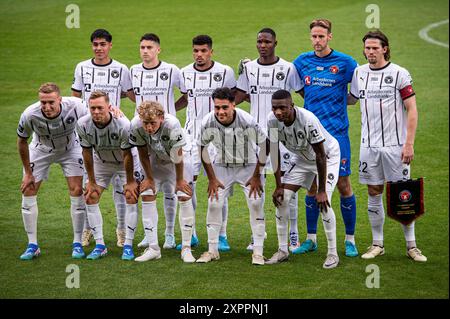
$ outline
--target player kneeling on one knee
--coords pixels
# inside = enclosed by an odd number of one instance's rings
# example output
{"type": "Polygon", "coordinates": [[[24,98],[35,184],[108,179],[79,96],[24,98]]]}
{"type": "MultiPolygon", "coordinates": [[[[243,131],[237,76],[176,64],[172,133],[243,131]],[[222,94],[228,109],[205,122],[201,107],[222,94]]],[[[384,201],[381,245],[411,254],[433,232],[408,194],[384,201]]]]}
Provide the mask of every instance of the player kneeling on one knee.
{"type": "MultiPolygon", "coordinates": [[[[182,237],[182,244],[181,257],[184,262],[191,263],[196,261],[191,252],[191,239],[194,220],[194,211],[191,198],[193,181],[191,162],[189,155],[189,150],[184,148],[189,146],[186,140],[184,131],[176,117],[166,113],[161,105],[157,102],[143,101],[139,107],[138,114],[131,122],[130,137],[130,143],[138,147],[139,157],[145,176],[140,185],[140,192],[142,199],[142,217],[145,234],[150,244],[143,254],[134,260],[141,262],[161,258],[161,250],[159,246],[157,233],[158,217],[156,202],[156,193],[164,187],[169,188],[177,195],[180,207],[179,220],[182,237]]],[[[135,235],[127,232],[127,238],[135,235]]],[[[137,217],[133,222],[137,224],[137,217]]]]}

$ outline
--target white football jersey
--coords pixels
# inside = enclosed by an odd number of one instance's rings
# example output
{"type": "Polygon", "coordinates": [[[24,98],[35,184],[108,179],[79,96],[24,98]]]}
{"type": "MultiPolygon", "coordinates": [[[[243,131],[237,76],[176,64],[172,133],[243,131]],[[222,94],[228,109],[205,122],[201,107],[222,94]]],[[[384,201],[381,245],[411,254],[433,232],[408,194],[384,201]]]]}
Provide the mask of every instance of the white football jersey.
{"type": "Polygon", "coordinates": [[[164,108],[165,112],[176,116],[174,97],[174,86],[180,89],[181,83],[181,74],[179,68],[173,64],[160,61],[159,65],[153,68],[145,68],[142,63],[134,65],[130,68],[130,74],[133,88],[136,99],[136,106],[135,117],[139,106],[143,101],[158,101],[164,108]]]}
{"type": "Polygon", "coordinates": [[[150,154],[154,153],[158,159],[165,163],[174,162],[171,158],[171,151],[176,148],[188,146],[182,150],[188,151],[190,145],[187,145],[185,134],[183,129],[179,121],[175,116],[165,113],[164,120],[159,129],[155,134],[151,135],[144,130],[141,119],[137,116],[132,119],[129,140],[130,144],[134,146],[141,146],[148,145],[150,149],[150,154]]]}
{"type": "Polygon", "coordinates": [[[188,102],[185,128],[188,135],[193,136],[197,136],[203,118],[214,109],[214,104],[211,95],[216,88],[227,87],[231,89],[236,87],[236,82],[234,72],[232,68],[215,61],[209,69],[202,71],[197,70],[193,63],[185,67],[181,70],[182,78],[182,87],[181,91],[184,95],[186,93],[188,97],[188,102]]]}
{"type": "Polygon", "coordinates": [[[124,116],[120,118],[114,118],[111,114],[111,118],[108,124],[102,128],[98,127],[92,120],[91,114],[88,114],[79,119],[76,127],[81,146],[85,148],[94,148],[94,159],[106,163],[122,163],[123,161],[122,151],[132,147],[129,143],[129,137],[130,121],[124,116]]]}
{"type": "Polygon", "coordinates": [[[407,113],[403,101],[415,94],[412,85],[412,78],[407,70],[393,63],[389,62],[386,66],[380,69],[371,69],[368,64],[357,67],[354,72],[351,87],[351,94],[360,100],[361,122],[361,145],[367,147],[378,147],[404,145],[406,139],[407,125],[407,113]]]}
{"type": "Polygon", "coordinates": [[[72,91],[81,92],[83,100],[88,103],[91,92],[98,90],[103,91],[108,94],[111,106],[120,107],[121,95],[122,92],[126,92],[133,89],[132,88],[129,71],[127,67],[123,64],[111,59],[110,63],[103,65],[98,65],[94,63],[94,59],[90,59],[79,63],[76,67],[72,87],[72,91]]]}
{"type": "Polygon", "coordinates": [[[81,99],[74,97],[62,97],[61,108],[61,112],[57,117],[50,119],[45,116],[41,110],[41,103],[37,102],[27,107],[21,116],[17,131],[18,137],[27,138],[33,135],[30,147],[46,152],[62,152],[74,147],[79,143],[75,128],[78,119],[85,115],[88,110],[85,104],[81,99]]]}
{"type": "Polygon", "coordinates": [[[257,164],[257,145],[266,141],[266,135],[253,117],[242,109],[236,108],[235,117],[233,122],[226,126],[222,125],[217,119],[213,111],[208,114],[203,120],[201,126],[200,135],[197,139],[197,144],[201,146],[207,146],[210,142],[218,150],[213,163],[223,166],[241,166],[244,164],[257,164]]]}
{"type": "Polygon", "coordinates": [[[279,57],[276,63],[266,65],[258,63],[258,58],[245,64],[243,72],[239,77],[237,83],[237,89],[242,91],[250,95],[250,113],[266,132],[267,116],[272,110],[272,106],[271,102],[273,93],[281,89],[298,92],[303,88],[303,84],[293,64],[279,57]]]}
{"type": "Polygon", "coordinates": [[[294,123],[289,126],[287,126],[276,118],[273,112],[270,112],[267,122],[269,133],[269,137],[272,142],[280,142],[290,151],[302,159],[308,162],[313,162],[317,159],[315,153],[311,145],[323,142],[326,155],[330,158],[336,155],[334,153],[339,154],[339,145],[336,139],[328,133],[314,114],[306,109],[295,106],[296,116],[294,123]]]}

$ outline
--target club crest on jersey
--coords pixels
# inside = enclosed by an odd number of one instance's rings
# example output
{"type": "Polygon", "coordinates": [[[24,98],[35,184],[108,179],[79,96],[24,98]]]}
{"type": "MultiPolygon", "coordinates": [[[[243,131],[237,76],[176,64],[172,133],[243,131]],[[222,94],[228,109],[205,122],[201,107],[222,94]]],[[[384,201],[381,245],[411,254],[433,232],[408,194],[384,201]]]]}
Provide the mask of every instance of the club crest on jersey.
{"type": "Polygon", "coordinates": [[[110,137],[111,137],[112,140],[117,140],[119,137],[120,136],[116,133],[111,133],[110,137]]]}
{"type": "Polygon", "coordinates": [[[280,81],[284,80],[285,78],[285,74],[282,72],[278,72],[276,75],[276,79],[280,81]]]}
{"type": "Polygon", "coordinates": [[[399,193],[399,200],[404,203],[409,202],[411,200],[412,196],[411,192],[407,190],[404,190],[399,193]]]}
{"type": "Polygon", "coordinates": [[[339,67],[335,65],[334,65],[330,67],[329,70],[331,73],[336,74],[339,72],[339,67]]]}
{"type": "Polygon", "coordinates": [[[163,141],[169,141],[170,137],[166,135],[162,135],[161,138],[163,141]]]}
{"type": "Polygon", "coordinates": [[[309,85],[307,86],[311,85],[311,77],[309,76],[305,76],[304,79],[305,85],[309,85]]]}
{"type": "Polygon", "coordinates": [[[68,124],[72,124],[75,120],[75,118],[71,116],[72,117],[68,117],[65,122],[68,124]]]}
{"type": "Polygon", "coordinates": [[[119,77],[119,72],[117,70],[113,70],[112,72],[111,70],[111,76],[116,79],[117,78],[119,77]]]}
{"type": "Polygon", "coordinates": [[[160,74],[160,79],[164,81],[168,79],[169,77],[167,73],[165,72],[164,72],[160,74]]]}
{"type": "Polygon", "coordinates": [[[297,137],[301,139],[304,139],[304,133],[300,131],[298,132],[297,133],[297,137]]]}
{"type": "Polygon", "coordinates": [[[222,75],[218,73],[216,73],[215,75],[214,73],[213,79],[217,82],[223,81],[222,80],[222,75]]]}
{"type": "Polygon", "coordinates": [[[391,84],[393,81],[393,77],[391,76],[386,76],[384,80],[385,83],[387,84],[391,84]]]}

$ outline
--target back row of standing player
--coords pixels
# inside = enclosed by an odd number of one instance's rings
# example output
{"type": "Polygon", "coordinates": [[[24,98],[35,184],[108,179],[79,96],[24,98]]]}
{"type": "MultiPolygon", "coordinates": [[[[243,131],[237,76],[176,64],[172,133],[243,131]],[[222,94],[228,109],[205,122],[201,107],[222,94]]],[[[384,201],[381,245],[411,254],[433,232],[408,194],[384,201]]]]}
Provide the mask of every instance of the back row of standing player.
{"type": "MultiPolygon", "coordinates": [[[[194,183],[200,171],[201,164],[195,140],[204,117],[214,109],[215,103],[211,96],[216,88],[227,87],[233,90],[235,105],[249,99],[251,106],[250,114],[267,134],[267,118],[272,109],[272,94],[281,89],[298,92],[305,98],[305,108],[313,112],[319,119],[321,123],[337,140],[340,150],[337,186],[341,194],[341,208],[346,230],[346,255],[352,257],[359,255],[354,240],[356,216],[356,202],[350,184],[350,144],[348,136],[347,99],[347,85],[352,79],[357,64],[351,57],[331,49],[328,43],[331,39],[331,21],[320,19],[311,22],[310,31],[314,51],[299,56],[292,64],[276,56],[275,49],[277,44],[275,32],[269,28],[263,29],[258,33],[257,42],[259,58],[240,67],[239,77],[236,84],[233,69],[212,60],[212,39],[204,35],[193,38],[193,53],[195,62],[180,70],[174,65],[159,61],[160,39],[154,34],[145,34],[140,40],[140,52],[143,63],[132,66],[128,74],[127,67],[108,57],[113,42],[111,35],[106,30],[96,30],[91,37],[95,58],[79,63],[76,69],[73,88],[74,95],[89,101],[90,92],[101,90],[108,93],[112,105],[120,106],[121,95],[125,93],[138,107],[143,101],[156,100],[164,107],[165,112],[174,115],[179,110],[187,106],[186,130],[188,143],[193,144],[192,150],[194,183]],[[173,89],[176,85],[183,94],[175,103],[173,89]]],[[[286,197],[291,198],[289,217],[277,212],[277,229],[279,233],[280,249],[267,263],[275,263],[288,259],[287,243],[283,240],[287,235],[287,219],[290,220],[290,250],[294,253],[303,253],[317,250],[316,232],[319,207],[316,202],[317,192],[316,182],[309,180],[297,184],[286,197]],[[294,195],[300,186],[309,190],[305,199],[308,232],[306,241],[299,245],[297,226],[297,199],[294,195]]],[[[382,234],[384,218],[381,199],[383,180],[392,180],[393,175],[385,172],[375,180],[365,180],[369,187],[369,215],[374,237],[373,244],[363,258],[372,258],[384,253],[382,234]]],[[[412,101],[414,96],[407,71],[391,63],[382,55],[384,63],[379,84],[391,84],[395,77],[395,88],[404,89],[400,92],[402,100],[412,101]],[[406,86],[411,88],[409,94],[404,94],[406,86]]],[[[411,145],[411,131],[408,126],[409,140],[402,129],[396,131],[397,143],[383,140],[392,134],[374,126],[362,138],[362,144],[370,148],[411,145]],[[377,142],[377,135],[383,138],[377,142]]],[[[336,249],[334,212],[330,209],[322,218],[328,239],[329,249],[324,267],[329,268],[335,267],[339,261],[336,249]]],[[[200,259],[209,261],[219,258],[214,249],[229,250],[226,233],[227,207],[225,197],[218,244],[200,259]]],[[[165,203],[166,223],[166,237],[165,248],[175,248],[175,242],[173,234],[176,204],[165,203]]],[[[405,228],[409,256],[416,260],[427,260],[415,246],[414,225],[405,228]]],[[[292,171],[292,156],[297,157],[286,149],[282,149],[283,171],[292,171]]],[[[353,93],[357,98],[361,98],[362,85],[368,90],[369,73],[380,73],[373,68],[359,77],[365,80],[353,93]]],[[[375,32],[372,38],[379,41],[381,51],[388,49],[387,39],[375,32]]],[[[361,153],[366,159],[360,162],[362,177],[367,170],[369,155],[361,153]]],[[[333,173],[329,172],[327,178],[333,186],[328,197],[330,203],[332,190],[336,184],[333,173]]],[[[173,201],[176,197],[170,188],[165,193],[166,202],[173,201]]],[[[116,182],[116,194],[122,193],[120,182],[116,182]]],[[[195,225],[191,244],[196,245],[195,225]]],[[[290,100],[288,96],[281,94],[278,100],[290,100]]],[[[124,196],[118,196],[116,203],[125,201],[124,196]]],[[[194,211],[196,205],[194,185],[193,194],[194,211]]],[[[261,264],[260,258],[253,258],[254,263],[261,264]]],[[[401,118],[398,125],[407,127],[401,118]]],[[[399,165],[388,167],[395,172],[399,165]]],[[[150,259],[159,258],[153,251],[150,259]]],[[[124,225],[118,225],[118,236],[124,225]]],[[[256,226],[252,228],[254,236],[258,231],[256,226]]],[[[370,56],[368,62],[376,66],[383,62],[371,63],[370,56]]],[[[408,116],[412,107],[407,103],[408,116]]],[[[366,117],[367,127],[373,126],[366,117]]],[[[354,96],[349,98],[351,104],[355,102],[354,96]]],[[[253,254],[261,257],[262,250],[253,254]]],[[[262,241],[258,233],[258,247],[262,241]]],[[[288,127],[284,127],[283,132],[289,131],[288,127]]],[[[399,108],[396,101],[393,108],[399,108]]],[[[359,84],[353,82],[356,89],[359,84]]],[[[400,107],[399,116],[403,113],[400,107]]],[[[118,221],[126,219],[118,217],[118,221]]]]}

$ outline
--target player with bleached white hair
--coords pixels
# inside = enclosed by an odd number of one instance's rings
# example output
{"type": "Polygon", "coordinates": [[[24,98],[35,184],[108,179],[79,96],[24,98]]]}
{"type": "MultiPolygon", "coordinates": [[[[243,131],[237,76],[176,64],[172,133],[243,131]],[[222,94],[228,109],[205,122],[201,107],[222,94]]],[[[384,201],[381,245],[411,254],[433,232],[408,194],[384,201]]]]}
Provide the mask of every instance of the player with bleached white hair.
{"type": "MultiPolygon", "coordinates": [[[[142,63],[134,65],[130,68],[130,74],[133,88],[136,99],[136,105],[135,116],[137,116],[140,104],[144,101],[157,101],[162,105],[166,113],[176,116],[174,97],[174,92],[175,88],[180,89],[182,79],[180,71],[176,65],[168,63],[159,59],[159,55],[161,51],[160,37],[153,33],[146,33],[140,39],[139,46],[139,50],[142,63]]],[[[165,237],[163,248],[169,249],[176,248],[174,231],[176,214],[177,200],[176,194],[170,192],[171,188],[167,189],[162,189],[164,196],[164,210],[166,222],[165,237]]],[[[148,247],[148,239],[145,237],[138,245],[138,247],[148,247]]]]}
{"type": "Polygon", "coordinates": [[[81,99],[73,97],[61,97],[59,87],[53,83],[43,83],[39,89],[39,101],[31,105],[22,113],[17,131],[18,136],[17,145],[23,167],[23,177],[21,186],[22,198],[22,214],[24,225],[28,238],[28,245],[26,250],[19,258],[23,260],[30,260],[40,255],[40,250],[37,240],[37,224],[38,214],[37,195],[42,181],[47,180],[51,164],[57,163],[61,166],[68,185],[71,204],[70,208],[74,233],[72,258],[79,259],[85,256],[81,243],[81,239],[86,212],[85,202],[82,195],[83,161],[79,141],[75,131],[75,126],[78,119],[87,113],[87,108],[81,99]],[[32,134],[33,138],[29,145],[27,141],[32,134]]]}
{"type": "Polygon", "coordinates": [[[264,190],[264,183],[261,170],[265,163],[265,158],[258,160],[257,155],[257,147],[265,148],[266,142],[266,136],[254,118],[245,111],[235,108],[233,92],[226,87],[216,89],[212,95],[214,103],[214,111],[208,114],[203,120],[197,142],[200,148],[201,159],[209,180],[208,191],[207,231],[208,235],[208,251],[202,254],[196,262],[205,263],[219,259],[219,237],[222,221],[221,214],[225,199],[229,194],[234,184],[238,184],[243,188],[250,213],[250,221],[254,243],[252,259],[252,264],[259,265],[264,265],[263,250],[265,227],[265,219],[263,205],[265,199],[261,196],[264,190]],[[212,163],[207,150],[208,144],[213,144],[217,150],[217,154],[212,163]]]}
{"type": "MultiPolygon", "coordinates": [[[[129,138],[131,144],[137,146],[140,160],[145,176],[140,186],[140,194],[142,198],[142,218],[145,234],[149,243],[143,254],[134,260],[142,262],[161,258],[161,252],[158,242],[157,228],[158,224],[158,215],[156,203],[156,195],[159,190],[164,187],[170,188],[172,193],[176,193],[180,207],[179,220],[182,238],[181,259],[187,263],[195,262],[191,249],[191,240],[194,222],[194,210],[192,202],[192,183],[193,179],[191,161],[189,154],[191,145],[186,142],[185,134],[178,119],[172,115],[166,113],[160,103],[153,101],[143,101],[139,107],[138,116],[132,119],[129,138]]],[[[127,232],[127,240],[132,239],[129,232],[127,232]]]]}
{"type": "MultiPolygon", "coordinates": [[[[90,94],[89,101],[89,109],[90,113],[79,119],[76,127],[82,148],[85,168],[88,177],[85,187],[86,210],[89,222],[94,234],[96,245],[93,251],[88,255],[86,259],[95,260],[101,258],[107,254],[107,250],[103,236],[103,221],[99,203],[102,194],[116,177],[120,179],[120,184],[128,186],[120,192],[130,192],[137,195],[138,189],[133,172],[139,173],[139,165],[132,165],[138,161],[133,161],[132,147],[129,143],[129,135],[130,121],[124,116],[115,118],[111,112],[112,108],[107,93],[100,91],[95,91],[90,94]],[[126,168],[132,172],[126,175],[126,168]],[[130,174],[133,182],[129,182],[130,174]]],[[[128,200],[126,207],[127,215],[137,215],[137,200],[128,200]]],[[[132,247],[125,245],[123,251],[122,259],[129,260],[134,258],[132,247]]]]}
{"type": "Polygon", "coordinates": [[[339,172],[340,154],[339,143],[323,127],[317,117],[308,110],[294,106],[290,92],[283,90],[277,90],[272,97],[272,113],[268,115],[267,126],[269,131],[271,163],[278,163],[280,157],[279,142],[295,155],[291,160],[291,166],[281,179],[280,165],[274,165],[276,188],[273,194],[273,202],[277,208],[276,219],[279,249],[265,264],[275,264],[288,260],[288,232],[287,228],[289,215],[289,202],[292,196],[302,187],[308,190],[312,188],[312,184],[317,177],[318,188],[316,199],[321,215],[328,243],[328,253],[322,268],[330,269],[338,266],[339,260],[336,245],[336,220],[334,212],[330,204],[333,191],[336,186],[339,172]],[[278,150],[272,153],[272,149],[278,150]]]}

